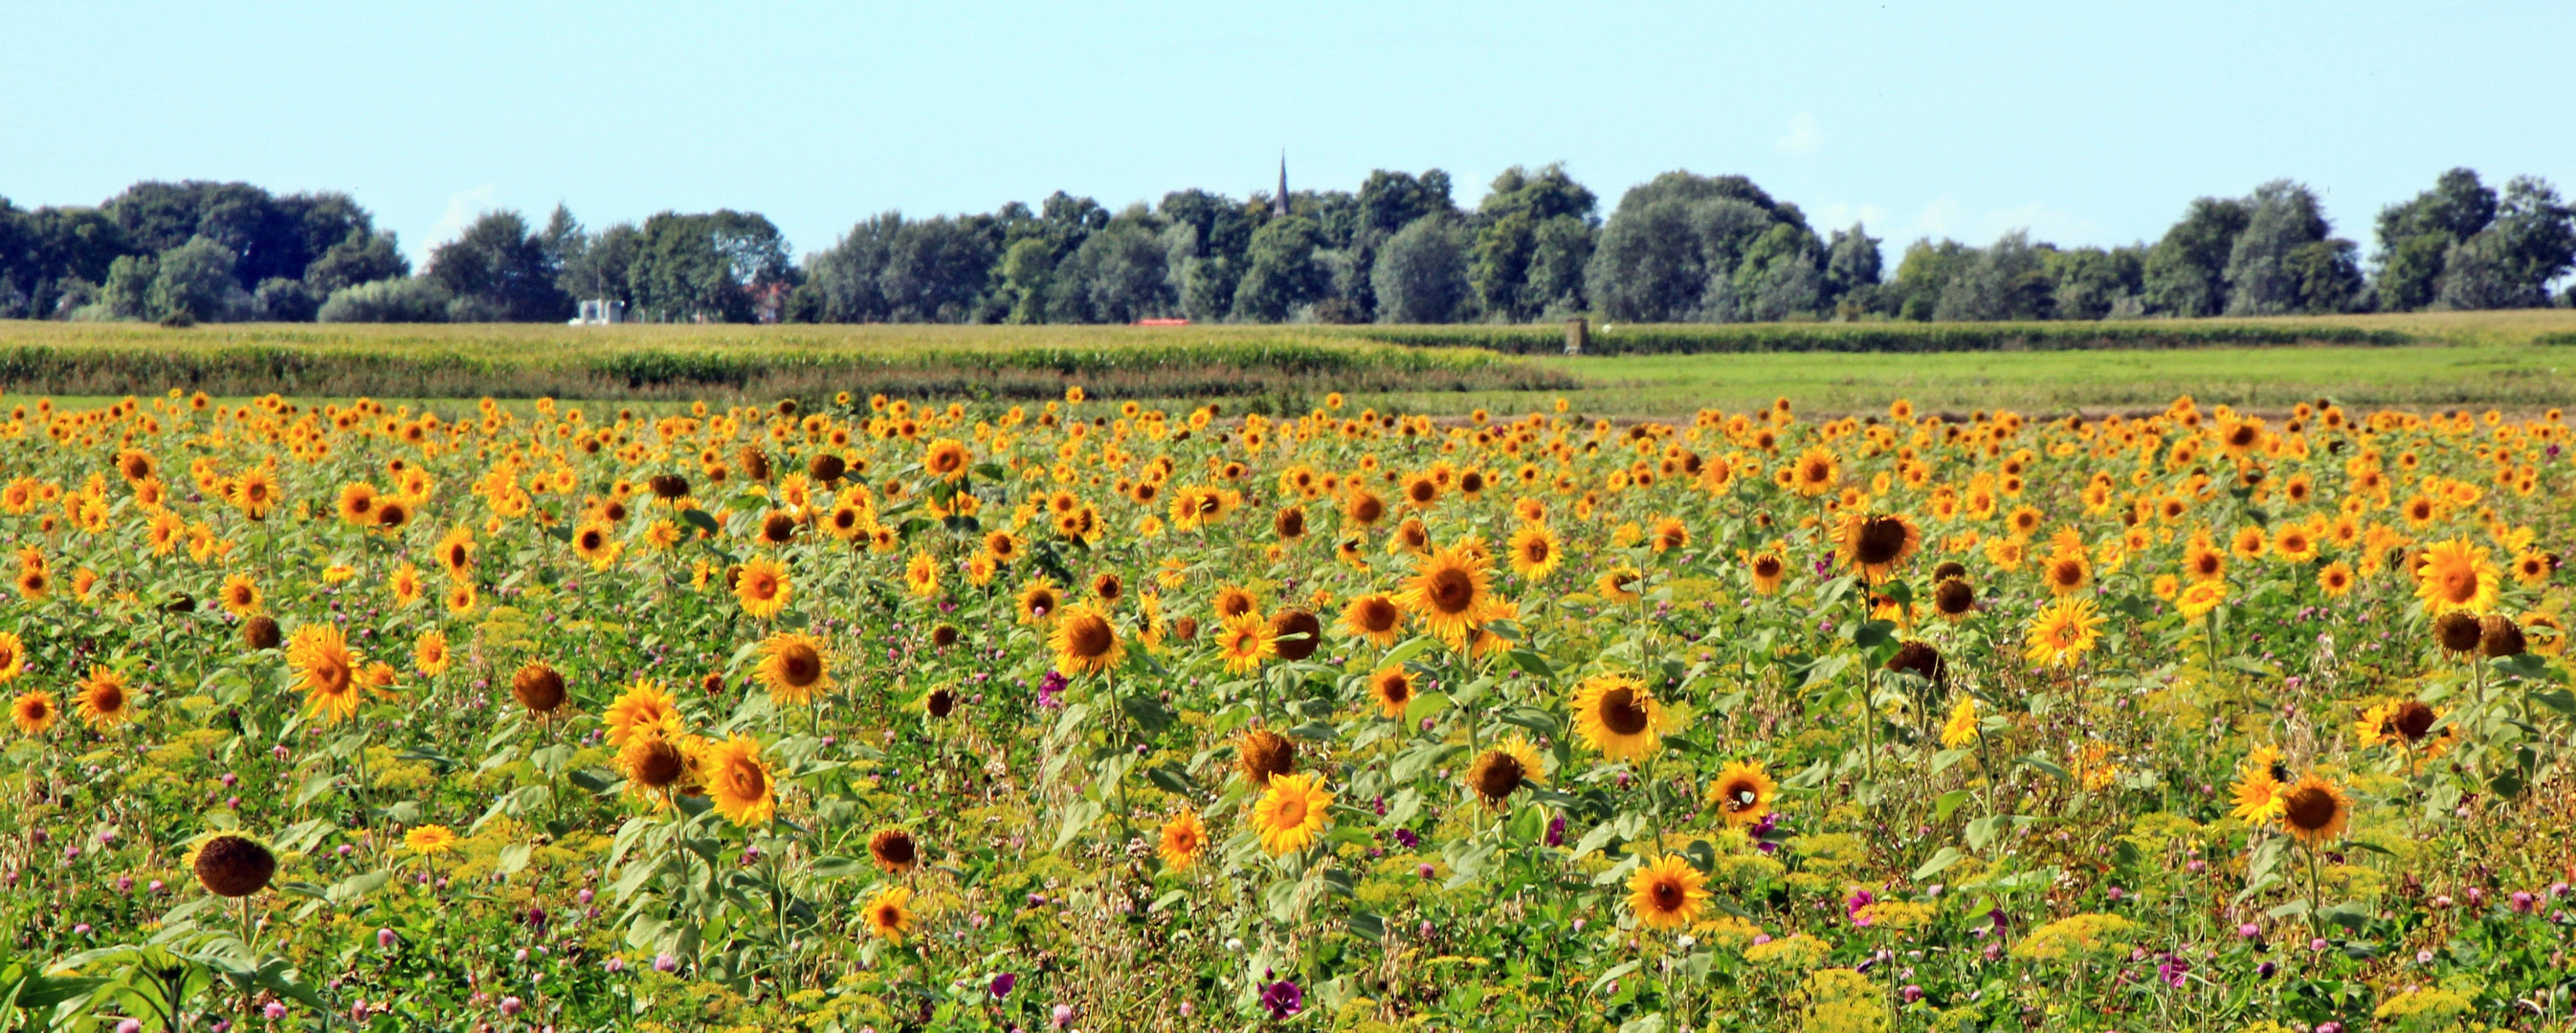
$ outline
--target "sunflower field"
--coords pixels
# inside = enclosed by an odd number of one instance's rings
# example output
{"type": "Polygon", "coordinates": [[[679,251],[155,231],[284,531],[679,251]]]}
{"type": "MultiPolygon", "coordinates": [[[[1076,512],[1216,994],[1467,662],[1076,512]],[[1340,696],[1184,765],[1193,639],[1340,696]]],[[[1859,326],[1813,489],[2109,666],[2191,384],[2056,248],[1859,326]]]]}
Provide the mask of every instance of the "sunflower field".
{"type": "Polygon", "coordinates": [[[2576,527],[2561,414],[2349,412],[2324,400],[2260,416],[2188,400],[2126,417],[1886,411],[1814,420],[1791,405],[1629,424],[1554,411],[1448,420],[1323,403],[1289,418],[1085,398],[1036,404],[876,398],[642,408],[164,397],[14,407],[0,426],[0,528],[16,568],[0,614],[0,1030],[1766,1030],[2565,1030],[2576,1024],[2576,822],[2563,546],[2576,527]]]}

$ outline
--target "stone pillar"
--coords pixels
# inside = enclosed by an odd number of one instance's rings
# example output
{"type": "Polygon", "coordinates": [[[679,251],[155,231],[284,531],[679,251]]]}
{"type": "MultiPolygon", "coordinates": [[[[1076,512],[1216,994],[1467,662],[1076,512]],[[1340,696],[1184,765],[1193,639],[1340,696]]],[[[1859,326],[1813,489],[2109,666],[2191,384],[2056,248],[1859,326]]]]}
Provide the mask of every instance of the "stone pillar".
{"type": "Polygon", "coordinates": [[[1566,329],[1564,353],[1570,356],[1583,354],[1588,341],[1588,321],[1582,317],[1575,317],[1566,321],[1566,329]]]}

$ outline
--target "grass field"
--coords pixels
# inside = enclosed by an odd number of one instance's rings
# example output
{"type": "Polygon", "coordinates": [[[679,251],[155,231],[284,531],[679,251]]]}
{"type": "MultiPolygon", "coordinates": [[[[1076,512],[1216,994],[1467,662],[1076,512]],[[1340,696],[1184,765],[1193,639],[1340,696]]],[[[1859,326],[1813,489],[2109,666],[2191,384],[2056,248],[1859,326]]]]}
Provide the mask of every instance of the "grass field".
{"type": "Polygon", "coordinates": [[[2354,405],[2549,407],[2576,397],[2576,310],[2070,324],[1810,324],[1614,327],[1595,336],[1595,355],[1545,355],[1537,343],[1562,340],[1562,327],[1017,327],[895,326],[776,327],[471,325],[411,326],[224,325],[173,331],[143,325],[0,322],[0,394],[105,397],[175,385],[231,397],[271,392],[323,396],[637,399],[815,397],[841,390],[1006,399],[1052,398],[1071,382],[1110,399],[1237,398],[1238,408],[1299,411],[1336,389],[1364,403],[1420,412],[1525,411],[1564,396],[1580,411],[1617,416],[1673,416],[1706,407],[1741,409],[1785,395],[1817,413],[1880,409],[1898,396],[1944,411],[2006,406],[2029,410],[2154,408],[2182,393],[2208,401],[2271,409],[2322,396],[2354,405]],[[1652,337],[1657,344],[1622,355],[1614,342],[1652,337]],[[1856,341],[1904,349],[1888,353],[1851,353],[1856,341]],[[1476,341],[1529,354],[1499,355],[1476,341]]]}

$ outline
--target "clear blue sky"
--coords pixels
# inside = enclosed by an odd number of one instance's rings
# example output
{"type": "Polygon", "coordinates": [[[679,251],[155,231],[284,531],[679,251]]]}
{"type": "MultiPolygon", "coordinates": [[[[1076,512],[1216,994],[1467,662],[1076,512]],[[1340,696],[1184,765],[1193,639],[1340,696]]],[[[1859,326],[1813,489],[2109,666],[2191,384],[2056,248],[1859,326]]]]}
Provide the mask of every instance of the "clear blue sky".
{"type": "Polygon", "coordinates": [[[20,4],[0,17],[0,193],[22,206],[98,203],[138,178],[243,179],[278,191],[342,189],[378,214],[416,258],[488,206],[542,214],[560,200],[594,228],[663,210],[750,209],[770,215],[801,253],[822,248],[870,213],[983,211],[1062,188],[1116,206],[1194,185],[1239,196],[1269,186],[1284,147],[1294,186],[1353,188],[1371,168],[1450,170],[1467,205],[1504,166],[1562,160],[1611,207],[1626,188],[1667,169],[1746,174],[1827,225],[1862,218],[1895,249],[1924,233],[1984,242],[2012,227],[2070,245],[2153,239],[2199,194],[2241,194],[2273,176],[2297,177],[2320,190],[2340,233],[2368,244],[2371,216],[2460,164],[2497,182],[2531,172],[2576,189],[2576,142],[2565,73],[2576,34],[2576,4],[2222,3],[1106,3],[122,3],[20,4]]]}

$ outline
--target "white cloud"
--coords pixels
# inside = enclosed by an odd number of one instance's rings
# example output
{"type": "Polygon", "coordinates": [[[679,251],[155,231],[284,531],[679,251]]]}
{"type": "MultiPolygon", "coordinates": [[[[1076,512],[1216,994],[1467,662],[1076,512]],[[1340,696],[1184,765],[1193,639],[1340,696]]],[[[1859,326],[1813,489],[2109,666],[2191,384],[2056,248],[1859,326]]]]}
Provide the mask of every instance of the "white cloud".
{"type": "Polygon", "coordinates": [[[1798,112],[1790,118],[1788,133],[1775,141],[1775,148],[1783,153],[1802,158],[1813,157],[1822,149],[1824,136],[1815,119],[1808,112],[1798,112]]]}
{"type": "Polygon", "coordinates": [[[450,195],[444,213],[425,240],[415,245],[425,252],[428,248],[454,240],[481,214],[496,207],[497,188],[489,183],[450,195]]]}
{"type": "Polygon", "coordinates": [[[1829,236],[1832,230],[1848,229],[1855,221],[1864,224],[1873,237],[1885,236],[1889,215],[1883,207],[1870,203],[1853,204],[1846,202],[1834,202],[1817,207],[1808,223],[1820,233],[1829,236]]]}

